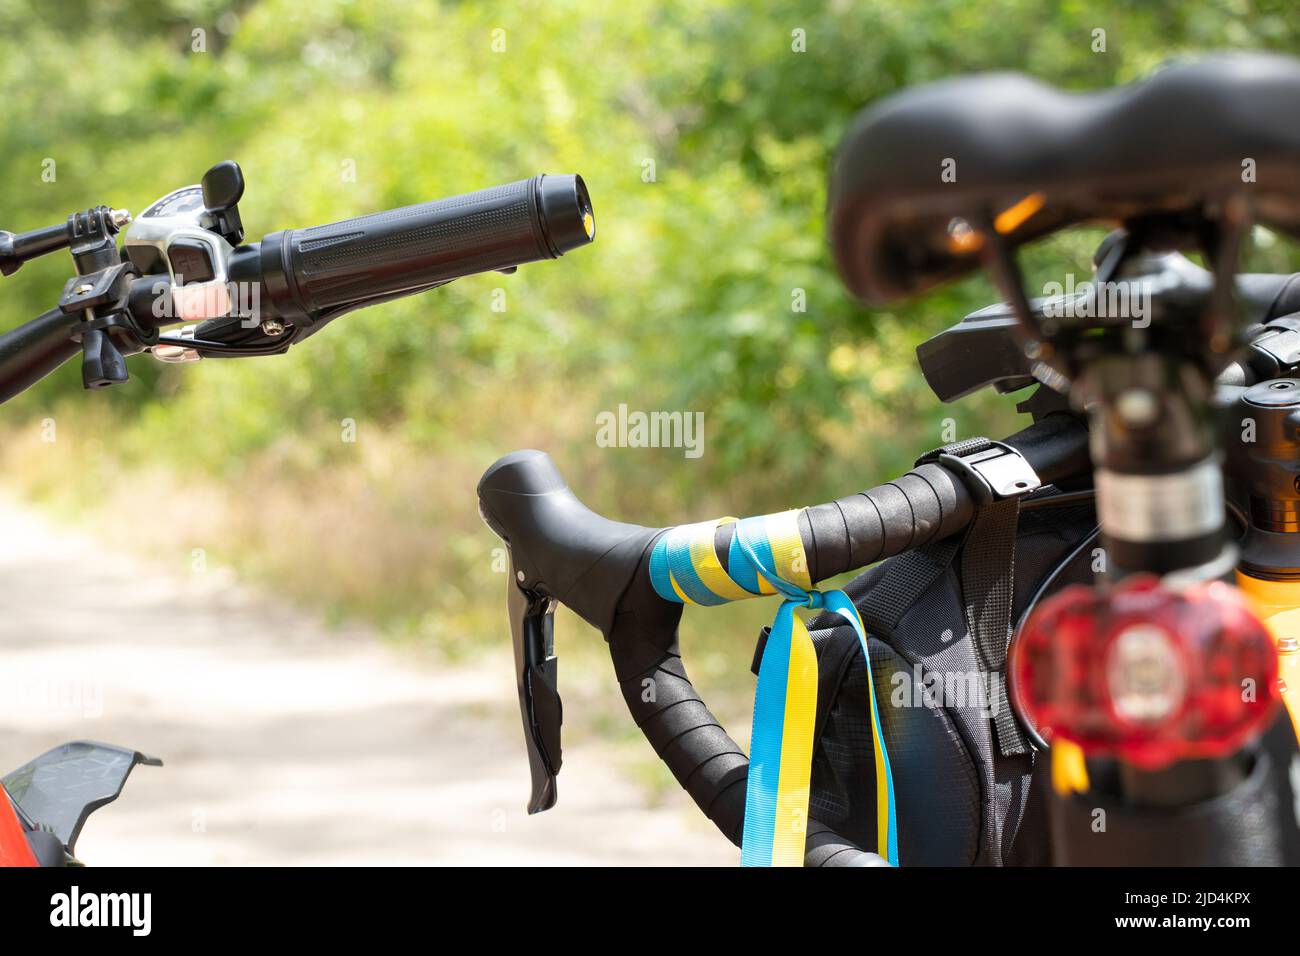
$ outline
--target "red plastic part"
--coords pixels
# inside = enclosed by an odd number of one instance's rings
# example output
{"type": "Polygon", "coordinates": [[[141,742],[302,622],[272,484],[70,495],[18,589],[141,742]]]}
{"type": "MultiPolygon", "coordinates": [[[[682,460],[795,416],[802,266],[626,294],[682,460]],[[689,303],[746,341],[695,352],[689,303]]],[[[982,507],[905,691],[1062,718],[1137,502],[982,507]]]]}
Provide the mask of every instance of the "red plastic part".
{"type": "Polygon", "coordinates": [[[0,787],[0,867],[37,866],[37,862],[27,841],[25,832],[10,802],[9,795],[0,787]]]}
{"type": "Polygon", "coordinates": [[[1233,753],[1267,725],[1279,700],[1277,654],[1270,634],[1238,589],[1217,580],[1174,591],[1150,575],[1136,575],[1106,591],[1076,584],[1040,604],[1011,648],[1010,668],[1018,702],[1046,739],[1056,735],[1079,744],[1088,756],[1114,756],[1145,769],[1158,769],[1181,759],[1218,757],[1233,753]]]}

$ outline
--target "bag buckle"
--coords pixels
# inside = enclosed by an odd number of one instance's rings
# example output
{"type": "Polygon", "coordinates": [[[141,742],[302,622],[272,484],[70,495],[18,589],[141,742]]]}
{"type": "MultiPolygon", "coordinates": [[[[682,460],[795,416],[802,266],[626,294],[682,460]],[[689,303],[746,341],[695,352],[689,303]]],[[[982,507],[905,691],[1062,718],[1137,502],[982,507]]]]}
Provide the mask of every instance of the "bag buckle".
{"type": "Polygon", "coordinates": [[[988,441],[986,446],[960,454],[940,449],[932,459],[960,475],[979,505],[1023,496],[1041,487],[1042,483],[1030,464],[1016,448],[999,441],[988,441]]]}

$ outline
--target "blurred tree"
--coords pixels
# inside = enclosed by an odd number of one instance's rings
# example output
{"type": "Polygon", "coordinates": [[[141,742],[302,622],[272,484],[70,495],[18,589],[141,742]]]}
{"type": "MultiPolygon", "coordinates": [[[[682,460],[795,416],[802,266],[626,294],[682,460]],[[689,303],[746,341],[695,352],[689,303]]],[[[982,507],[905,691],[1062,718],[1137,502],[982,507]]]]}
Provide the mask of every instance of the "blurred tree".
{"type": "MultiPolygon", "coordinates": [[[[1287,0],[1226,0],[1220,4],[999,0],[972,2],[669,0],[649,6],[575,0],[479,3],[316,0],[0,0],[1,157],[0,225],[20,229],[59,221],[71,210],[106,201],[136,210],[225,157],[239,159],[250,182],[243,213],[251,238],[549,171],[581,171],[593,193],[600,233],[593,248],[510,277],[483,276],[347,318],[286,357],[165,370],[137,358],[132,385],[77,401],[109,403],[123,423],[120,452],[220,475],[265,452],[308,472],[347,451],[329,436],[341,417],[363,420],[430,454],[482,461],[539,433],[591,464],[595,412],[618,405],[706,411],[707,455],[686,469],[675,454],[604,456],[594,477],[596,500],[674,500],[702,487],[733,488],[738,505],[761,507],[845,489],[896,468],[939,440],[942,421],[954,415],[965,430],[1010,428],[1008,400],[980,396],[957,410],[938,407],[913,369],[915,343],[995,296],[978,278],[885,313],[866,314],[841,292],[824,243],[825,181],[837,139],[861,106],[905,85],[972,70],[1019,69],[1076,90],[1131,80],[1168,58],[1213,46],[1297,50],[1300,27],[1287,0]],[[568,408],[514,411],[542,381],[567,384],[568,408]],[[492,311],[496,288],[505,290],[507,311],[492,311]],[[1095,30],[1105,30],[1105,52],[1094,51],[1095,30]]],[[[68,270],[55,256],[3,282],[6,326],[48,307],[68,270]]],[[[1052,240],[1028,257],[1031,277],[1083,268],[1095,231],[1052,240]]],[[[40,414],[80,388],[73,366],[5,409],[10,419],[40,414]]],[[[1264,257],[1273,269],[1294,262],[1280,244],[1264,257]]]]}

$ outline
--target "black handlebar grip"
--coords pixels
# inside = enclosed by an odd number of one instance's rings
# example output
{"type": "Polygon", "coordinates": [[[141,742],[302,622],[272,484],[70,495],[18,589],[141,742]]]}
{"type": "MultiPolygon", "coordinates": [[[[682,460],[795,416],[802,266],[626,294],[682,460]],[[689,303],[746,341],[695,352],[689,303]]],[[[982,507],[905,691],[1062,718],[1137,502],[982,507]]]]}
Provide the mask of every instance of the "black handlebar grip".
{"type": "Polygon", "coordinates": [[[308,325],[322,314],[351,304],[408,291],[418,291],[475,273],[508,269],[537,260],[555,258],[594,239],[594,220],[589,196],[580,175],[537,175],[528,180],[316,227],[272,233],[263,240],[260,251],[263,285],[278,314],[308,325]]]}

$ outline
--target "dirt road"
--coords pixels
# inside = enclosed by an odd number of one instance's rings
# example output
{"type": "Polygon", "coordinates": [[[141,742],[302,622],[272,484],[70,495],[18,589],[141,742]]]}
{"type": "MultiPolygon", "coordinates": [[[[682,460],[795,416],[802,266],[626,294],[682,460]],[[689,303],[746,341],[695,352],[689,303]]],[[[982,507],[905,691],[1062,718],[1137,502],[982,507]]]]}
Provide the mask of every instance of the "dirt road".
{"type": "Polygon", "coordinates": [[[0,761],[6,770],[67,739],[93,739],[130,746],[163,758],[164,768],[138,767],[120,799],[89,819],[77,855],[92,865],[179,864],[401,864],[646,865],[735,864],[737,855],[678,792],[659,808],[647,808],[641,788],[613,773],[599,747],[567,748],[557,808],[530,819],[523,810],[528,781],[508,658],[455,668],[393,649],[366,632],[340,632],[247,593],[219,571],[180,576],[104,548],[103,543],[57,528],[21,505],[0,498],[0,761]]]}

